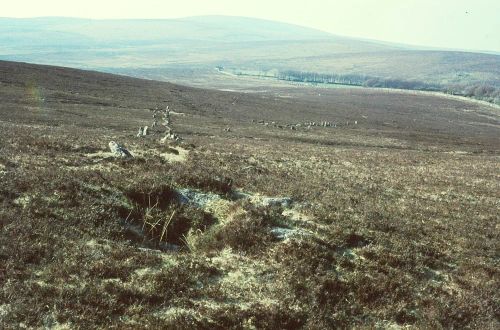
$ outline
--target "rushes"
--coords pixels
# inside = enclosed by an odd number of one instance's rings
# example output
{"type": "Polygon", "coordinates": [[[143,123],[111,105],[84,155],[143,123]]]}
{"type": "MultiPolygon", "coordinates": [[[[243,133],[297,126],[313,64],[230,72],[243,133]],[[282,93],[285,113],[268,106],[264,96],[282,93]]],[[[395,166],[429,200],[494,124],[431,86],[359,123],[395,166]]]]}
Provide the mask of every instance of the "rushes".
{"type": "Polygon", "coordinates": [[[164,236],[166,237],[166,235],[168,227],[172,220],[176,212],[176,210],[174,210],[171,215],[169,219],[164,224],[163,228],[159,241],[161,242],[164,236]]]}

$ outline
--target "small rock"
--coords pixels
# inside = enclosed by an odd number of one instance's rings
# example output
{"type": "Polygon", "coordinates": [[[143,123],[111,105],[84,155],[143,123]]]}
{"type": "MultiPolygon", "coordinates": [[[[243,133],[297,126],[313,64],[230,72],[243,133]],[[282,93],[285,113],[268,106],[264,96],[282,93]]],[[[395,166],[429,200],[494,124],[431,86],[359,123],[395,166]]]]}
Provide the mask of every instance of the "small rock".
{"type": "Polygon", "coordinates": [[[208,203],[216,201],[222,199],[221,196],[213,193],[209,193],[201,192],[195,190],[189,189],[177,189],[177,199],[180,204],[191,204],[201,208],[204,208],[208,203]]]}
{"type": "Polygon", "coordinates": [[[298,229],[293,229],[281,227],[272,227],[270,231],[271,233],[276,239],[281,240],[285,240],[291,238],[295,236],[302,236],[308,234],[302,230],[298,229]]]}
{"type": "Polygon", "coordinates": [[[124,147],[117,144],[116,142],[112,141],[109,144],[110,151],[117,157],[122,157],[124,158],[133,157],[131,153],[125,148],[124,147]]]}
{"type": "Polygon", "coordinates": [[[269,198],[264,198],[261,203],[264,206],[280,206],[284,208],[289,208],[292,206],[293,202],[292,198],[286,197],[267,197],[269,198]]]}

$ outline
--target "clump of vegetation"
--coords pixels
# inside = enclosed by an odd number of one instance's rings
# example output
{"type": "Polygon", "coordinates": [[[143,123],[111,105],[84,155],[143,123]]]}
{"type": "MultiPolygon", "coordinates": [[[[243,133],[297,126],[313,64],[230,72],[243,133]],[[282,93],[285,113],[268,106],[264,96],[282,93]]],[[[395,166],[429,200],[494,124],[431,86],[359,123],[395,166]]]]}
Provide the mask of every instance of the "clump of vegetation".
{"type": "Polygon", "coordinates": [[[127,190],[125,194],[133,204],[133,208],[129,212],[126,218],[124,219],[128,234],[131,238],[156,247],[161,247],[163,243],[169,243],[179,245],[184,243],[183,239],[190,230],[203,232],[216,223],[216,219],[210,214],[200,209],[189,205],[181,205],[176,191],[170,186],[164,183],[148,187],[144,182],[140,182],[127,190]]]}
{"type": "Polygon", "coordinates": [[[226,194],[232,191],[233,185],[233,180],[228,177],[218,175],[210,170],[203,167],[203,164],[189,164],[179,169],[179,171],[174,179],[177,184],[181,186],[185,186],[221,194],[226,194]]]}
{"type": "MultiPolygon", "coordinates": [[[[150,209],[154,208],[163,209],[176,202],[177,195],[174,188],[173,188],[166,182],[159,181],[162,179],[154,178],[150,178],[137,182],[135,182],[125,190],[124,194],[131,202],[135,204],[136,208],[141,211],[148,208],[150,209]]],[[[168,177],[163,177],[164,181],[168,180],[168,177]]]]}
{"type": "Polygon", "coordinates": [[[259,207],[247,202],[236,206],[225,221],[218,225],[213,227],[207,232],[202,235],[194,235],[188,239],[193,250],[198,251],[209,251],[220,250],[227,247],[246,253],[255,254],[266,250],[276,239],[271,233],[270,228],[277,226],[286,226],[286,221],[277,207],[259,207]]]}
{"type": "Polygon", "coordinates": [[[137,240],[141,240],[160,248],[162,244],[166,242],[178,245],[184,244],[184,238],[190,230],[204,232],[217,222],[210,214],[194,207],[184,206],[179,206],[174,204],[170,207],[163,209],[159,209],[154,204],[151,208],[146,208],[138,219],[127,219],[135,224],[135,230],[128,227],[130,236],[137,240]]]}

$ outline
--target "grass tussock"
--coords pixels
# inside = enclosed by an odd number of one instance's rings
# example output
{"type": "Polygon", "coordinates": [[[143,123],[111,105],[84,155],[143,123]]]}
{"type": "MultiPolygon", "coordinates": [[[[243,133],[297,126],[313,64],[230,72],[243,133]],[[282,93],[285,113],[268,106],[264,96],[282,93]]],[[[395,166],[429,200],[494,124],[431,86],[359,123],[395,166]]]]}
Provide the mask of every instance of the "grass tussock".
{"type": "Polygon", "coordinates": [[[267,250],[276,239],[271,233],[270,228],[277,226],[286,226],[286,219],[282,216],[280,207],[259,207],[247,202],[242,204],[236,204],[230,212],[226,220],[221,224],[214,226],[204,233],[191,232],[187,240],[192,251],[200,251],[209,252],[223,249],[228,247],[234,250],[242,253],[257,254],[267,250]]]}

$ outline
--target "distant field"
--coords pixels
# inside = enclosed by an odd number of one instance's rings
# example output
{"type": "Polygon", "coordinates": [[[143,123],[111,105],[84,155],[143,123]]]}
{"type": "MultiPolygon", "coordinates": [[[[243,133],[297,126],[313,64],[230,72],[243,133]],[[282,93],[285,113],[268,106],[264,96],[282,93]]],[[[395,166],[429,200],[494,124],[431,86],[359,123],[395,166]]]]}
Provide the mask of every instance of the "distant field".
{"type": "Polygon", "coordinates": [[[403,328],[498,329],[498,288],[499,196],[500,116],[498,108],[474,102],[428,94],[374,89],[333,89],[280,85],[251,88],[247,93],[209,90],[94,72],[0,61],[0,292],[0,324],[5,328],[135,328],[216,329],[239,328],[276,329],[403,328]],[[168,106],[172,109],[172,127],[183,141],[159,143],[164,133],[158,126],[145,138],[136,137],[139,126],[152,125],[152,109],[168,106]],[[112,140],[124,145],[136,157],[129,159],[114,158],[107,146],[112,140]],[[305,126],[305,122],[335,122],[336,127],[305,126]]]}

